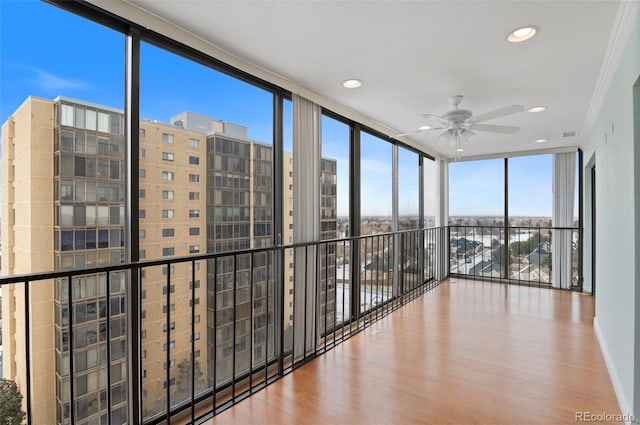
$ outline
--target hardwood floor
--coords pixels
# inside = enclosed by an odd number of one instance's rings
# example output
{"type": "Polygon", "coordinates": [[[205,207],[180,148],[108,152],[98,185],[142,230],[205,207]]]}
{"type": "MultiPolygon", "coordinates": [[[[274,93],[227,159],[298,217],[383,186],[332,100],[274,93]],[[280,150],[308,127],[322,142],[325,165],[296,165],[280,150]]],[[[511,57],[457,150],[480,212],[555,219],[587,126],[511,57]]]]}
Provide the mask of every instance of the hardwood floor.
{"type": "Polygon", "coordinates": [[[445,283],[373,325],[369,328],[275,383],[210,420],[207,424],[547,424],[576,423],[576,412],[620,414],[619,410],[593,328],[594,302],[593,297],[575,293],[456,279],[445,283]]]}

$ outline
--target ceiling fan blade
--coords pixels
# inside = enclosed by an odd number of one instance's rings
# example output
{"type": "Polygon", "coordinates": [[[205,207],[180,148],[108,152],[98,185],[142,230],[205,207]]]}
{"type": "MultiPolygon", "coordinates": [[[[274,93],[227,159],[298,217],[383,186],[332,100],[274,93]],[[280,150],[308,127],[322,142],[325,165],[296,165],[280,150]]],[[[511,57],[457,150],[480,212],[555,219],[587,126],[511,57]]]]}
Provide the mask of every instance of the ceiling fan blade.
{"type": "Polygon", "coordinates": [[[519,127],[505,126],[501,125],[481,124],[472,124],[466,128],[471,129],[478,131],[482,131],[498,133],[505,134],[513,134],[519,131],[519,127]]]}
{"type": "Polygon", "coordinates": [[[524,111],[524,107],[520,105],[511,105],[502,108],[472,117],[468,122],[477,123],[500,117],[524,111]]]}
{"type": "Polygon", "coordinates": [[[447,128],[445,127],[435,127],[427,129],[413,131],[399,134],[398,134],[393,137],[399,137],[413,134],[420,133],[427,131],[436,130],[441,130],[447,128]]]}

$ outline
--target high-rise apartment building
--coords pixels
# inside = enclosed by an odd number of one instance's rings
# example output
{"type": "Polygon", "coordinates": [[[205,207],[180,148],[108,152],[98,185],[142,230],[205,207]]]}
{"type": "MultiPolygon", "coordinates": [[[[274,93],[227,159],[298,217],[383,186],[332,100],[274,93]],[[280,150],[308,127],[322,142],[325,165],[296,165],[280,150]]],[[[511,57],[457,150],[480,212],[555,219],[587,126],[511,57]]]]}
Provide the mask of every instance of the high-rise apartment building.
{"type": "MultiPolygon", "coordinates": [[[[29,97],[2,127],[2,206],[3,210],[2,249],[3,272],[7,275],[102,266],[122,262],[124,251],[124,147],[122,114],[112,108],[61,98],[52,101],[29,97]]],[[[79,278],[41,282],[31,292],[30,300],[25,300],[24,289],[15,285],[6,288],[3,298],[4,356],[3,373],[6,378],[14,379],[22,389],[26,387],[26,355],[30,357],[34,423],[68,423],[72,407],[79,424],[90,423],[91,418],[100,418],[106,410],[106,368],[111,367],[111,392],[112,418],[126,420],[125,305],[125,275],[117,272],[111,274],[108,289],[105,274],[86,275],[79,278]],[[30,351],[26,354],[24,320],[28,313],[33,324],[30,351]],[[106,325],[107,309],[111,319],[109,336],[106,325]],[[72,396],[69,376],[72,369],[74,379],[72,396]],[[69,305],[69,293],[74,301],[69,305]]]]}
{"type": "MultiPolygon", "coordinates": [[[[139,137],[139,246],[141,259],[158,259],[204,253],[206,248],[206,138],[204,134],[156,121],[141,121],[139,137]]],[[[203,260],[144,268],[141,272],[141,327],[143,412],[146,417],[151,417],[167,405],[167,387],[170,394],[170,405],[175,405],[186,400],[191,392],[191,336],[193,319],[195,371],[195,392],[206,390],[206,292],[206,269],[203,260]],[[192,302],[195,315],[192,320],[192,302]]]]}
{"type": "MultiPolygon", "coordinates": [[[[125,147],[123,111],[59,96],[53,101],[29,97],[2,127],[2,271],[7,275],[120,264],[124,257],[125,235],[125,147]]],[[[272,246],[275,240],[272,224],[274,214],[272,146],[248,139],[246,127],[185,111],[171,118],[171,124],[145,120],[140,122],[139,179],[139,250],[141,260],[272,246]]],[[[172,406],[189,398],[193,368],[196,392],[224,383],[275,356],[275,254],[260,252],[250,255],[232,255],[216,259],[141,268],[141,292],[142,403],[145,417],[151,417],[167,405],[167,392],[172,406]],[[192,322],[195,365],[191,363],[192,322]]],[[[10,286],[3,295],[4,375],[24,389],[26,379],[24,325],[19,319],[29,312],[32,322],[31,373],[34,424],[70,424],[70,409],[74,408],[75,424],[106,423],[106,409],[110,400],[112,424],[126,422],[126,273],[110,272],[108,281],[105,272],[38,284],[26,304],[22,287],[10,286]],[[111,388],[107,395],[107,366],[111,388]]],[[[322,159],[322,239],[336,238],[336,161],[322,159]]],[[[292,195],[293,177],[292,155],[286,152],[283,167],[284,228],[281,243],[291,243],[293,233],[292,195]]],[[[335,281],[335,248],[332,244],[321,253],[322,299],[332,300],[335,281]]],[[[293,251],[285,251],[282,291],[293,293],[293,251]]],[[[327,301],[326,324],[334,323],[334,301],[327,301]]],[[[292,320],[292,303],[284,306],[284,327],[292,320]]]]}

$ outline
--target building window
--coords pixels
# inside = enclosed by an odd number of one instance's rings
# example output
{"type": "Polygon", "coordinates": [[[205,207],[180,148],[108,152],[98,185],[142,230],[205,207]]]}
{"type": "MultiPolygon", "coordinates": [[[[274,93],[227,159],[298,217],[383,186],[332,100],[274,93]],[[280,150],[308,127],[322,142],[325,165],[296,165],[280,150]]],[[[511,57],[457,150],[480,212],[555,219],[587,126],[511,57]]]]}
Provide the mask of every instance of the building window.
{"type": "Polygon", "coordinates": [[[61,118],[61,125],[66,126],[72,126],[74,125],[73,121],[74,113],[74,107],[70,105],[63,104],[62,103],[60,107],[61,111],[60,110],[61,118]]]}
{"type": "Polygon", "coordinates": [[[200,144],[200,141],[197,139],[190,138],[189,141],[189,146],[192,147],[198,148],[200,144]]]}
{"type": "MultiPolygon", "coordinates": [[[[170,307],[170,311],[173,312],[175,311],[175,304],[171,304],[170,307]]],[[[167,306],[165,305],[163,305],[163,314],[166,314],[167,312],[167,306]]]]}
{"type": "Polygon", "coordinates": [[[199,192],[189,192],[189,200],[199,200],[199,192]]]}
{"type": "MultiPolygon", "coordinates": [[[[175,330],[175,322],[171,322],[169,326],[170,331],[171,330],[175,330]]],[[[167,323],[163,324],[163,332],[167,332],[167,323]]],[[[164,287],[163,290],[163,294],[166,294],[166,287],[164,287]]],[[[174,360],[172,360],[172,363],[176,361],[174,360]]],[[[173,367],[175,363],[170,366],[173,367]]]]}
{"type": "Polygon", "coordinates": [[[139,189],[139,198],[145,198],[146,196],[146,190],[144,189],[139,189]]]}
{"type": "Polygon", "coordinates": [[[193,210],[189,210],[189,217],[192,218],[198,218],[200,215],[199,210],[195,209],[191,209],[193,210]]]}
{"type": "Polygon", "coordinates": [[[140,209],[139,212],[139,218],[144,218],[146,217],[146,213],[145,209],[140,209]]]}
{"type": "Polygon", "coordinates": [[[165,228],[167,229],[162,229],[162,237],[173,237],[174,235],[174,229],[172,228],[165,228]]]}
{"type": "Polygon", "coordinates": [[[109,131],[109,114],[101,112],[98,112],[98,130],[99,132],[108,133],[109,131]]]}
{"type": "MultiPolygon", "coordinates": [[[[175,378],[171,378],[169,382],[169,386],[171,387],[171,386],[175,385],[175,378]]],[[[167,385],[166,380],[163,385],[163,389],[166,389],[167,387],[167,385]]],[[[172,348],[174,348],[173,346],[172,348]]],[[[165,350],[166,352],[166,349],[165,350]]],[[[166,370],[166,367],[165,368],[166,370]]]]}
{"type": "Polygon", "coordinates": [[[139,258],[141,259],[145,259],[146,257],[146,250],[142,249],[144,250],[139,250],[139,258]]]}
{"type": "Polygon", "coordinates": [[[168,152],[162,152],[162,160],[169,161],[174,161],[174,153],[168,152]]]}
{"type": "Polygon", "coordinates": [[[162,212],[162,218],[173,218],[174,216],[174,210],[172,209],[163,209],[162,212]]]}
{"type": "Polygon", "coordinates": [[[140,150],[139,148],[139,158],[145,158],[146,154],[146,153],[145,149],[141,148],[140,150]]]}
{"type": "Polygon", "coordinates": [[[165,256],[171,256],[175,254],[175,250],[174,247],[166,247],[162,249],[162,255],[165,256]]]}
{"type": "MultiPolygon", "coordinates": [[[[162,270],[162,275],[165,276],[166,276],[168,272],[170,275],[174,275],[175,273],[175,266],[173,265],[169,266],[171,267],[164,266],[162,270]]],[[[163,294],[166,294],[166,290],[163,290],[163,294]]],[[[174,292],[173,290],[172,293],[174,292]]]]}
{"type": "Polygon", "coordinates": [[[189,174],[189,182],[199,182],[199,175],[197,174],[189,174]]]}
{"type": "Polygon", "coordinates": [[[162,179],[168,181],[173,181],[174,179],[174,172],[167,171],[163,171],[162,174],[162,179]]]}
{"type": "Polygon", "coordinates": [[[189,235],[191,236],[195,236],[200,234],[200,228],[196,227],[193,227],[189,228],[189,235]]]}
{"type": "Polygon", "coordinates": [[[189,253],[192,254],[199,253],[200,251],[200,245],[192,245],[190,246],[189,247],[189,253]]]}
{"type": "Polygon", "coordinates": [[[162,192],[162,199],[165,200],[173,200],[174,198],[174,191],[165,190],[163,191],[162,192]]]}
{"type": "Polygon", "coordinates": [[[140,229],[139,232],[139,239],[144,239],[146,235],[146,231],[144,229],[140,229]]]}
{"type": "Polygon", "coordinates": [[[189,164],[194,165],[199,165],[199,157],[191,156],[189,156],[189,164]]]}
{"type": "Polygon", "coordinates": [[[145,178],[146,174],[146,170],[144,169],[139,169],[139,178],[145,178]]]}
{"type": "Polygon", "coordinates": [[[162,138],[163,142],[174,144],[174,134],[162,133],[162,138]]]}
{"type": "MultiPolygon", "coordinates": [[[[140,128],[139,131],[139,138],[145,138],[146,132],[144,128],[140,128]]],[[[143,155],[140,156],[143,157],[143,155]]]]}
{"type": "MultiPolygon", "coordinates": [[[[199,288],[200,288],[200,280],[196,280],[192,282],[190,282],[189,287],[189,289],[192,289],[192,287],[199,288]]],[[[196,324],[197,323],[199,323],[199,316],[197,316],[196,324]]]]}

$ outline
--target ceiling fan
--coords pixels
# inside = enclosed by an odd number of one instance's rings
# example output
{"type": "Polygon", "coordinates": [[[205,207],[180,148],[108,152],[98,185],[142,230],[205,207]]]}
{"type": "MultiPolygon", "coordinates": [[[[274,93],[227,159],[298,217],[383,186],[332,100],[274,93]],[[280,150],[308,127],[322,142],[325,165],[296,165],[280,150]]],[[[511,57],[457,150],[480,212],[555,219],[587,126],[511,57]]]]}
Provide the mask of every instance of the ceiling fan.
{"type": "Polygon", "coordinates": [[[502,125],[482,124],[482,122],[523,111],[524,107],[520,105],[510,105],[499,109],[475,116],[474,117],[470,110],[458,108],[463,98],[462,94],[451,97],[454,109],[441,116],[430,114],[423,114],[422,116],[436,123],[436,126],[424,125],[418,130],[397,135],[396,137],[428,131],[435,130],[445,130],[438,139],[442,142],[447,143],[455,142],[456,148],[456,158],[462,150],[460,146],[460,141],[469,142],[475,135],[475,131],[481,131],[498,133],[503,134],[512,134],[519,131],[519,127],[506,126],[502,125]]]}

